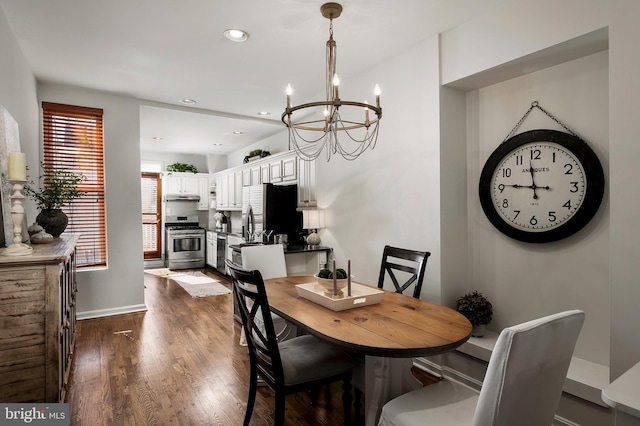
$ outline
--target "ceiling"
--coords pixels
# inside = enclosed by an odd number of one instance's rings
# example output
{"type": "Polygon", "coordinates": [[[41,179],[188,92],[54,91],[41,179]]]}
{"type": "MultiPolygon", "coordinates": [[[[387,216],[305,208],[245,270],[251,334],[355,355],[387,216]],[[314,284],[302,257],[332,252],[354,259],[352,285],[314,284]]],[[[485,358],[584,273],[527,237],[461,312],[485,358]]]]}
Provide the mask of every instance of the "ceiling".
{"type": "MultiPolygon", "coordinates": [[[[324,0],[93,0],[0,0],[0,4],[20,46],[38,81],[67,84],[135,97],[141,100],[141,151],[151,151],[225,155],[284,130],[279,118],[285,106],[285,87],[289,82],[294,88],[294,104],[312,100],[324,92],[325,52],[329,23],[319,12],[324,0]],[[225,29],[238,28],[249,32],[249,40],[243,43],[232,42],[222,37],[225,29]],[[196,104],[188,107],[179,102],[186,98],[196,100],[196,104]],[[267,117],[257,116],[260,111],[271,112],[267,117]]],[[[343,13],[334,23],[334,37],[338,46],[338,69],[343,86],[348,85],[349,78],[426,38],[455,26],[496,6],[505,0],[342,0],[343,13]]]]}

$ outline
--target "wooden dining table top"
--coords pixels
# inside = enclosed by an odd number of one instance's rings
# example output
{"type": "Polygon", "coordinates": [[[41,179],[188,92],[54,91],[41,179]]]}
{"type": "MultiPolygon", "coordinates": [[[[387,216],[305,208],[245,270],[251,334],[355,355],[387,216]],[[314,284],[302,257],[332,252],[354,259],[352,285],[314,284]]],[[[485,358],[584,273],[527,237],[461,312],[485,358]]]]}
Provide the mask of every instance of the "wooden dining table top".
{"type": "Polygon", "coordinates": [[[309,333],[328,342],[335,344],[348,351],[364,355],[400,358],[435,355],[455,349],[469,339],[472,327],[469,321],[461,314],[451,308],[386,290],[380,303],[339,311],[333,311],[298,295],[295,285],[316,282],[313,276],[290,276],[264,280],[269,304],[273,312],[309,333]]]}

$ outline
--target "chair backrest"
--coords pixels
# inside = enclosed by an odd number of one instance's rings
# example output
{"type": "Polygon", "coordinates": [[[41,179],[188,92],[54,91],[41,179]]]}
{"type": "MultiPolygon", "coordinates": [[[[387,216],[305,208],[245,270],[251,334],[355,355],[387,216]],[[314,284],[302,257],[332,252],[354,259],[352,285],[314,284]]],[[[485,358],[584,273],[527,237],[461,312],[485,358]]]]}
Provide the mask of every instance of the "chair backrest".
{"type": "Polygon", "coordinates": [[[275,244],[271,245],[257,245],[241,247],[242,267],[247,270],[259,270],[264,280],[265,279],[277,278],[287,276],[286,264],[283,246],[280,244],[275,244]]]}
{"type": "Polygon", "coordinates": [[[273,389],[284,387],[284,374],[277,341],[266,292],[262,276],[259,270],[249,271],[241,268],[227,259],[226,264],[230,272],[232,283],[244,329],[252,367],[257,369],[257,374],[273,389]],[[257,321],[258,312],[262,318],[257,321]]]}
{"type": "Polygon", "coordinates": [[[490,360],[474,416],[473,426],[506,426],[510,425],[527,426],[551,425],[560,399],[563,387],[576,342],[585,318],[584,311],[573,310],[552,315],[504,329],[499,336],[490,360]]]}
{"type": "Polygon", "coordinates": [[[417,251],[413,250],[398,248],[387,245],[384,249],[381,265],[378,283],[378,288],[384,288],[385,274],[387,272],[395,287],[395,292],[402,293],[410,286],[415,283],[413,294],[413,298],[420,298],[421,290],[427,263],[430,252],[417,251]],[[407,278],[401,285],[396,274],[397,270],[403,272],[405,277],[409,274],[407,278]],[[405,262],[399,263],[393,258],[402,260],[405,262]]]}

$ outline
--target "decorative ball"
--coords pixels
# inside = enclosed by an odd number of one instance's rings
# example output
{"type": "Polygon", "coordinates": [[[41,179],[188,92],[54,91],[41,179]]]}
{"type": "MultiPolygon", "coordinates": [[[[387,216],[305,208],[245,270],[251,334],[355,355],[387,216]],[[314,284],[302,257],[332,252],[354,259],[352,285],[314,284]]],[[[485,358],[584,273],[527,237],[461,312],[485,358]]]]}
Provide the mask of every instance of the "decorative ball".
{"type": "Polygon", "coordinates": [[[314,232],[308,235],[306,240],[308,245],[319,245],[321,242],[321,240],[318,234],[314,232]]]}
{"type": "Polygon", "coordinates": [[[31,236],[40,232],[44,230],[44,228],[38,224],[37,223],[33,223],[32,225],[27,228],[27,230],[30,236],[31,236]]]}

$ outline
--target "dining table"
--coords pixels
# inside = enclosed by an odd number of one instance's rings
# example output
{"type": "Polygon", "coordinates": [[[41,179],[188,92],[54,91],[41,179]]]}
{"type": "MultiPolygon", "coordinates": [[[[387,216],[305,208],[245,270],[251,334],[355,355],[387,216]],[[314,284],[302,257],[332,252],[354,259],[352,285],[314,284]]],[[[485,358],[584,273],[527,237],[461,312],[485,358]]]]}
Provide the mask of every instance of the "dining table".
{"type": "Polygon", "coordinates": [[[464,316],[455,310],[439,304],[385,290],[379,303],[336,311],[323,306],[299,295],[295,285],[312,283],[317,280],[312,276],[289,276],[265,280],[265,286],[271,310],[303,331],[338,347],[364,361],[365,425],[370,426],[376,425],[383,405],[388,401],[423,385],[410,374],[414,357],[432,356],[454,350],[468,340],[471,334],[472,326],[464,316]]]}

